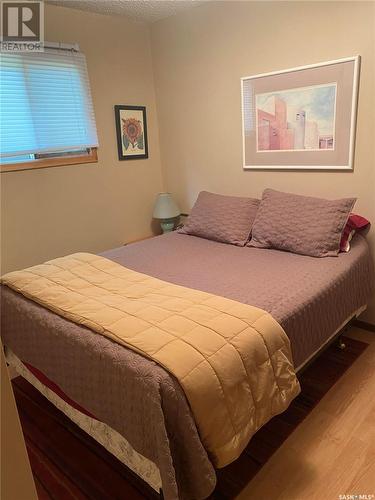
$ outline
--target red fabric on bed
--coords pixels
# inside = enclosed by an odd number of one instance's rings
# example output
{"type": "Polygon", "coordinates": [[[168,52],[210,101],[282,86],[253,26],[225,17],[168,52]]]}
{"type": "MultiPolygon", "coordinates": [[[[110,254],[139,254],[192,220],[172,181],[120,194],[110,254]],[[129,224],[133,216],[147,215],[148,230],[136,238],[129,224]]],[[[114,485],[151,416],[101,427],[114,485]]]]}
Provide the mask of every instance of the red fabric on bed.
{"type": "Polygon", "coordinates": [[[97,420],[99,420],[95,416],[88,411],[66,395],[59,386],[52,381],[42,372],[25,361],[21,361],[31,373],[45,386],[54,392],[58,396],[68,404],[75,409],[88,416],[97,420]]]}
{"type": "Polygon", "coordinates": [[[356,232],[364,229],[370,226],[370,222],[365,218],[359,215],[351,213],[348,220],[343,232],[341,239],[340,246],[340,252],[348,252],[350,249],[350,242],[352,238],[356,232]]]}

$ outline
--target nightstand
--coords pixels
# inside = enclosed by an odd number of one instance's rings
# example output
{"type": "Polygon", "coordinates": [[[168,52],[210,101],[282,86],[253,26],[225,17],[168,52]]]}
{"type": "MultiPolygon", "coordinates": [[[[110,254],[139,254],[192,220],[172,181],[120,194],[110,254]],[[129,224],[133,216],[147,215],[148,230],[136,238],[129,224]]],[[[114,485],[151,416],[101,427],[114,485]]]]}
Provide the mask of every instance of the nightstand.
{"type": "Polygon", "coordinates": [[[147,236],[141,237],[125,242],[124,245],[125,246],[129,244],[135,243],[138,242],[152,238],[156,236],[158,236],[153,234],[147,236]]]}

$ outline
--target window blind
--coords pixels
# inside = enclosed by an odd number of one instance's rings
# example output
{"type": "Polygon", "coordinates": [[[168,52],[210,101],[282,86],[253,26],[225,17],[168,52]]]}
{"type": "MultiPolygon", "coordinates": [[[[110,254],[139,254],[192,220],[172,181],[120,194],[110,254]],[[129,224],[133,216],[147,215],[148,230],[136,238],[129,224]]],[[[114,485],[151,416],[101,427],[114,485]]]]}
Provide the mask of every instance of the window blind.
{"type": "Polygon", "coordinates": [[[80,150],[98,146],[96,127],[85,57],[82,53],[71,50],[48,49],[40,53],[2,54],[0,61],[0,157],[14,157],[16,161],[21,161],[22,155],[80,150]]]}

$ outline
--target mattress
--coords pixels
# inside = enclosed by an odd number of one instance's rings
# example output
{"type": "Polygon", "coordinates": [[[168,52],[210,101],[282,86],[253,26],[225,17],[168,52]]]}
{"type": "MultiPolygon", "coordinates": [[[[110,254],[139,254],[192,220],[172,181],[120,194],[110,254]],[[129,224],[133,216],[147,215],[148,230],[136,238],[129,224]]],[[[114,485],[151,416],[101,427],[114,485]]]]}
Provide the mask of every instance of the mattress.
{"type": "Polygon", "coordinates": [[[340,253],[338,257],[317,258],[276,250],[234,246],[174,232],[169,234],[103,253],[104,256],[134,270],[174,283],[219,295],[264,309],[272,315],[283,327],[291,342],[295,367],[302,365],[346,319],[366,303],[374,288],[374,274],[372,261],[366,240],[359,235],[351,242],[351,252],[340,253]]]}
{"type": "MultiPolygon", "coordinates": [[[[155,463],[160,472],[164,495],[167,499],[182,498],[206,498],[215,487],[215,471],[202,445],[187,401],[178,383],[162,368],[151,361],[109,340],[58,316],[3,286],[2,295],[2,331],[3,343],[11,348],[17,357],[37,368],[58,385],[69,397],[122,435],[138,453],[155,463]]],[[[316,351],[348,317],[366,303],[373,290],[374,278],[371,258],[366,241],[360,235],[354,239],[350,253],[322,259],[297,255],[281,251],[232,246],[178,233],[172,233],[102,253],[104,256],[130,268],[170,282],[220,295],[259,307],[269,312],[283,327],[291,341],[295,365],[300,365],[316,351]]]]}

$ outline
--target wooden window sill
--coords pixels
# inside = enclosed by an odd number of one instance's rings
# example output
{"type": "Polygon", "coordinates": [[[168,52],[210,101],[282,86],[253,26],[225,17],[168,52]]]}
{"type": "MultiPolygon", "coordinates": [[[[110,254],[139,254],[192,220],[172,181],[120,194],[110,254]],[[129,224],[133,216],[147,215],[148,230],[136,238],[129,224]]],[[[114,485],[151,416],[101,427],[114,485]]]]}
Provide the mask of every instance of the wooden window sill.
{"type": "Polygon", "coordinates": [[[91,163],[96,163],[98,160],[97,152],[97,148],[91,148],[88,154],[79,155],[71,156],[65,156],[46,158],[34,160],[27,162],[8,164],[0,164],[0,172],[9,172],[43,168],[63,166],[76,164],[91,163]]]}

